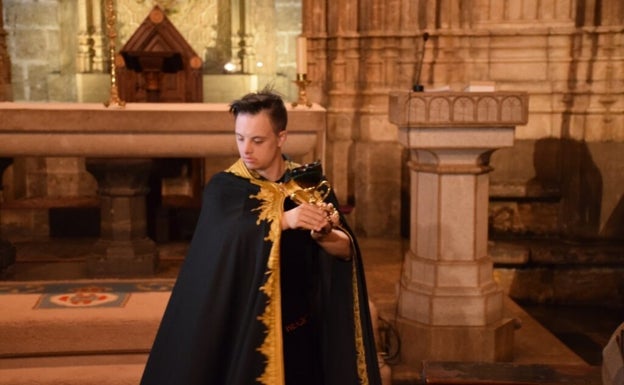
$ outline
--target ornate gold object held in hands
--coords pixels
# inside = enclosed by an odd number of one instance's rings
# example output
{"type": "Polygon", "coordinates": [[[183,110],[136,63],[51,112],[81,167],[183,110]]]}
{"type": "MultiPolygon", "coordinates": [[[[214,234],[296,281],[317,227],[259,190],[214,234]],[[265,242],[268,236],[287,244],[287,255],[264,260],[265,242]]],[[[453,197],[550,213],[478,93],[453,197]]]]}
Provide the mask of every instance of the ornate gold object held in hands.
{"type": "MultiPolygon", "coordinates": [[[[305,164],[291,170],[289,180],[281,185],[285,194],[298,205],[307,204],[319,204],[325,201],[331,191],[331,186],[328,181],[323,179],[322,167],[320,161],[305,164]]],[[[327,230],[317,233],[313,230],[311,232],[312,239],[319,240],[332,231],[333,228],[343,229],[336,207],[330,204],[327,207],[326,215],[330,226],[327,230]]]]}
{"type": "Polygon", "coordinates": [[[322,167],[319,160],[315,162],[306,164],[291,170],[291,180],[282,184],[285,192],[288,197],[298,204],[309,203],[316,204],[324,201],[331,191],[331,187],[328,181],[322,179],[322,167]]]}
{"type": "Polygon", "coordinates": [[[329,194],[331,190],[330,184],[326,181],[322,181],[317,185],[312,187],[304,188],[291,179],[290,181],[284,184],[285,189],[291,199],[298,204],[308,203],[315,204],[322,202],[329,194]]]}

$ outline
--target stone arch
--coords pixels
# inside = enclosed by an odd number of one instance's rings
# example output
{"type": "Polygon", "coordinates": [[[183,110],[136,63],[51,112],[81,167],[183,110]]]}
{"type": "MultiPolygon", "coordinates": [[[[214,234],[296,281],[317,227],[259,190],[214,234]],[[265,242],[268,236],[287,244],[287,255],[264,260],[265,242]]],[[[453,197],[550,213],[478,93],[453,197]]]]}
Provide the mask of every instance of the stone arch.
{"type": "Polygon", "coordinates": [[[465,96],[460,96],[453,101],[453,115],[452,120],[456,122],[473,122],[475,119],[475,103],[473,99],[465,96]]]}
{"type": "Polygon", "coordinates": [[[451,107],[450,103],[448,99],[444,97],[436,97],[430,100],[430,104],[428,110],[429,114],[428,121],[433,122],[447,122],[451,120],[451,107]]]}
{"type": "Polygon", "coordinates": [[[426,104],[422,98],[412,97],[408,99],[407,111],[408,113],[407,115],[410,121],[426,121],[426,104]]]}
{"type": "Polygon", "coordinates": [[[477,105],[477,121],[482,122],[494,121],[497,120],[499,112],[499,102],[493,97],[487,96],[478,100],[477,105]]]}
{"type": "Polygon", "coordinates": [[[523,103],[518,97],[514,96],[510,96],[502,99],[501,106],[501,119],[504,121],[518,121],[522,119],[523,113],[522,109],[523,103]]]}

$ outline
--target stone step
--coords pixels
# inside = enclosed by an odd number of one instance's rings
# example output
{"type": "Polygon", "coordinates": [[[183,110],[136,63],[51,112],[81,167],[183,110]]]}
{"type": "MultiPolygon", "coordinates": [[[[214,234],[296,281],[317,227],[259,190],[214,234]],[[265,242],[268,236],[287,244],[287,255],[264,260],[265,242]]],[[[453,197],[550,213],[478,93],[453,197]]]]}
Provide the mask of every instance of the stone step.
{"type": "MultiPolygon", "coordinates": [[[[131,292],[124,302],[113,307],[41,308],[42,293],[24,294],[0,294],[0,385],[134,385],[138,383],[170,293],[170,291],[156,292],[131,292]]],[[[39,290],[42,284],[28,283],[34,290],[39,290]]]]}
{"type": "Polygon", "coordinates": [[[147,354],[126,354],[124,355],[96,355],[10,358],[0,359],[0,385],[134,385],[138,384],[147,358],[147,354]]]}
{"type": "Polygon", "coordinates": [[[36,307],[43,294],[0,294],[0,358],[17,358],[77,354],[110,354],[148,352],[151,346],[169,296],[170,292],[132,292],[122,305],[114,307],[42,308],[36,307]]]}
{"type": "Polygon", "coordinates": [[[58,208],[95,208],[100,207],[100,198],[97,196],[66,196],[62,197],[37,197],[8,200],[0,202],[0,209],[7,210],[45,209],[58,208]]]}

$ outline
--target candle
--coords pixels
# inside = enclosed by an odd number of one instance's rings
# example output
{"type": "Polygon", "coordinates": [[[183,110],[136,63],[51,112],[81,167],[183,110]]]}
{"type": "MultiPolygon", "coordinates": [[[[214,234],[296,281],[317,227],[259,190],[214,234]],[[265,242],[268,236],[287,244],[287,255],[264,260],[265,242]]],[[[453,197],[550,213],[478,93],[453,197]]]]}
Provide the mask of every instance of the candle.
{"type": "Polygon", "coordinates": [[[296,41],[296,69],[298,74],[307,74],[307,42],[305,37],[299,36],[296,41]]]}

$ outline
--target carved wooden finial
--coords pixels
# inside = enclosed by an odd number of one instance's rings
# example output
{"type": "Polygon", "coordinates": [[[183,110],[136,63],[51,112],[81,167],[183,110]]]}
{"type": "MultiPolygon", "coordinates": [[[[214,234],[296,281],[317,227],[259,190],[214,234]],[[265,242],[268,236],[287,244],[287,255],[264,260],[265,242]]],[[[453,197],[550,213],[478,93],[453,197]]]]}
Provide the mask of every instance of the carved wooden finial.
{"type": "Polygon", "coordinates": [[[163,11],[159,6],[155,6],[151,11],[149,15],[149,18],[151,22],[155,24],[159,24],[164,20],[165,16],[163,11]]]}

